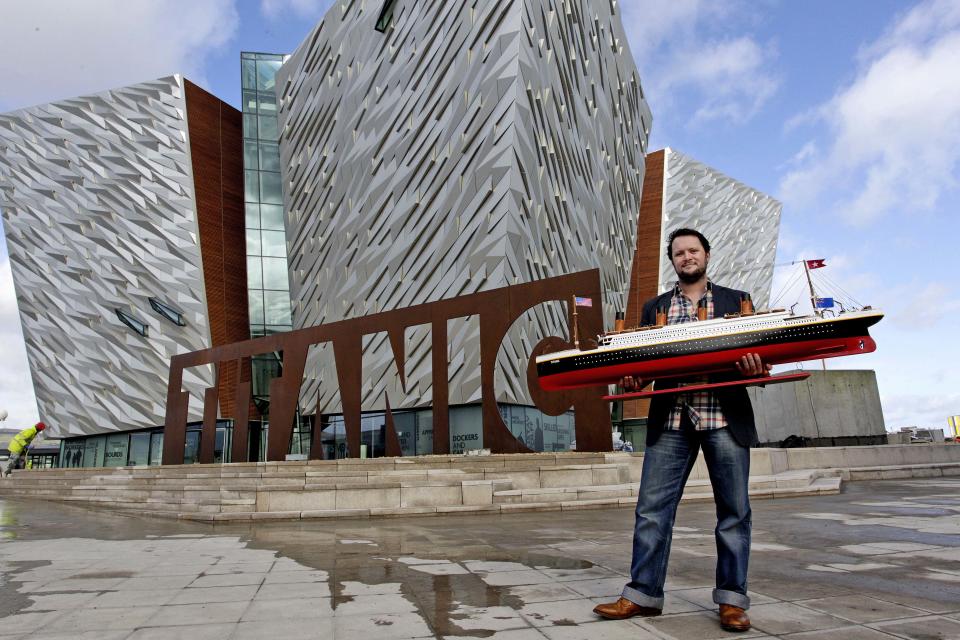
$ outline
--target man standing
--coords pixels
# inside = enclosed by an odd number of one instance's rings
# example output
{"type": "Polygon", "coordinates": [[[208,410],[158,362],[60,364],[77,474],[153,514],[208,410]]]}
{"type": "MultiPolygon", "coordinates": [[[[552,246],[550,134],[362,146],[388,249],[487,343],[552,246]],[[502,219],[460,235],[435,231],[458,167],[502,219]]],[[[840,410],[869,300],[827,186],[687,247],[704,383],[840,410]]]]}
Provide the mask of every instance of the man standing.
{"type": "Polygon", "coordinates": [[[8,446],[10,454],[8,460],[4,462],[3,473],[4,476],[9,476],[17,466],[22,457],[26,455],[27,449],[38,433],[45,429],[45,424],[42,422],[38,422],[34,426],[24,429],[12,438],[8,446]]]}
{"type": "MultiPolygon", "coordinates": [[[[610,619],[660,615],[664,603],[664,586],[676,512],[686,482],[702,447],[712,484],[718,519],[715,534],[718,557],[713,601],[719,605],[721,627],[729,631],[749,630],[747,579],[751,532],[751,512],[748,496],[750,449],[758,441],[752,408],[745,387],[728,387],[711,391],[653,396],[648,417],[646,446],[634,533],[631,579],[616,602],[598,605],[593,612],[610,619]]],[[[740,301],[748,294],[711,283],[706,274],[710,256],[710,243],[700,232],[690,229],[678,229],[670,235],[666,249],[679,279],[672,290],[645,303],[641,324],[654,325],[658,309],[666,312],[668,325],[696,321],[698,308],[705,310],[708,319],[740,311],[740,301]]],[[[771,366],[763,364],[757,354],[750,353],[734,363],[740,375],[750,377],[767,374],[771,366]]],[[[642,382],[627,376],[620,382],[627,391],[641,389],[642,382]]],[[[682,382],[667,380],[656,384],[658,389],[681,386],[682,382]]],[[[710,376],[714,382],[736,378],[738,374],[710,376]]]]}

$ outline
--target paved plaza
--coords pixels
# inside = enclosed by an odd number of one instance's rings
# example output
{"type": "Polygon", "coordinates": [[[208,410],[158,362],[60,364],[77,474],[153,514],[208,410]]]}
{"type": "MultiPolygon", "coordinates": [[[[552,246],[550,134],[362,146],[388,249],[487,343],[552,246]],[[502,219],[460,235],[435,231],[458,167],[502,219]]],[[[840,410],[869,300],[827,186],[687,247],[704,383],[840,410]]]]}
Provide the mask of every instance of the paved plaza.
{"type": "Polygon", "coordinates": [[[709,503],[682,504],[677,522],[663,617],[614,622],[596,619],[591,609],[619,594],[628,571],[633,513],[628,509],[334,521],[282,522],[219,526],[131,516],[52,503],[12,500],[0,502],[0,637],[42,639],[295,639],[488,638],[526,640],[764,637],[803,639],[960,638],[960,477],[847,483],[840,495],[755,501],[751,583],[753,631],[739,635],[721,631],[710,598],[714,565],[713,506],[709,503]]]}

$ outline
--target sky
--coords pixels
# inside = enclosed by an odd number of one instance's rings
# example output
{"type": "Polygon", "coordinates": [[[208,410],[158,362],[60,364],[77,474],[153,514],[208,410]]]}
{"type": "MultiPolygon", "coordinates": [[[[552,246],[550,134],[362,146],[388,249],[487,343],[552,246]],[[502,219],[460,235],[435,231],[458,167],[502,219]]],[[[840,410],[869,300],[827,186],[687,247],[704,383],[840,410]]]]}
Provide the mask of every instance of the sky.
{"type": "MultiPolygon", "coordinates": [[[[649,150],[669,146],[783,202],[777,264],[825,257],[829,279],[861,303],[885,310],[886,318],[871,330],[879,347],[873,354],[826,361],[828,368],[875,369],[888,431],[911,425],[946,428],[946,417],[960,413],[958,262],[960,175],[960,4],[957,0],[892,1],[888,0],[619,0],[628,39],[654,119],[649,150]]],[[[179,72],[239,108],[241,51],[292,53],[331,4],[331,0],[4,0],[0,43],[0,112],[113,88],[179,72]]],[[[32,425],[37,417],[5,244],[0,237],[0,408],[10,412],[5,427],[32,425]]],[[[795,302],[803,290],[789,286],[795,267],[783,266],[775,273],[774,296],[795,302]]]]}

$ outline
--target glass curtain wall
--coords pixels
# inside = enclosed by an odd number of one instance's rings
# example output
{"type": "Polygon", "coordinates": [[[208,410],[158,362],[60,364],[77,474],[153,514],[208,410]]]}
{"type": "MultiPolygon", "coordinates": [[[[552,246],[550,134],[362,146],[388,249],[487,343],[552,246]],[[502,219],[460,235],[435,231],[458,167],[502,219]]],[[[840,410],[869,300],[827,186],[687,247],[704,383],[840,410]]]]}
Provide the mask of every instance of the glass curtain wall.
{"type": "MultiPolygon", "coordinates": [[[[243,52],[241,58],[247,265],[250,333],[253,338],[292,330],[282,186],[278,140],[277,99],[275,91],[275,75],[289,55],[243,52]]],[[[281,373],[281,353],[256,355],[252,360],[252,380],[254,403],[264,420],[261,427],[266,428],[269,412],[269,382],[281,373]]],[[[254,421],[250,429],[257,429],[260,425],[254,421]]],[[[251,450],[251,459],[257,452],[251,450]]]]}

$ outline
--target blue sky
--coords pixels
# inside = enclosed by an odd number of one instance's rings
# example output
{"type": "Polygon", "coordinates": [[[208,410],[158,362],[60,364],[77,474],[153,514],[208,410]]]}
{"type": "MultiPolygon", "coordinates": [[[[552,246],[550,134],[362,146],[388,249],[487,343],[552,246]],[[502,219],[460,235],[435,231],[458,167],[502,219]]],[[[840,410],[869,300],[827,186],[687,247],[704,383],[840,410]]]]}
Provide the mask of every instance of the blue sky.
{"type": "MultiPolygon", "coordinates": [[[[670,146],[784,202],[778,263],[805,258],[827,258],[830,277],[864,303],[883,308],[889,315],[874,329],[879,351],[868,356],[828,361],[828,367],[875,368],[888,429],[914,424],[946,428],[946,416],[960,413],[957,333],[960,298],[956,284],[960,153],[960,2],[953,0],[896,1],[884,0],[731,0],[621,0],[624,23],[654,117],[650,150],[670,146]]],[[[233,105],[239,105],[239,51],[292,52],[328,8],[330,0],[90,0],[75,4],[54,0],[7,1],[0,32],[0,112],[181,72],[233,105]]],[[[9,410],[11,427],[35,421],[36,415],[4,244],[0,244],[0,407],[9,410]]],[[[786,268],[776,276],[775,295],[791,274],[786,268]]]]}

